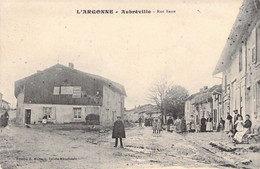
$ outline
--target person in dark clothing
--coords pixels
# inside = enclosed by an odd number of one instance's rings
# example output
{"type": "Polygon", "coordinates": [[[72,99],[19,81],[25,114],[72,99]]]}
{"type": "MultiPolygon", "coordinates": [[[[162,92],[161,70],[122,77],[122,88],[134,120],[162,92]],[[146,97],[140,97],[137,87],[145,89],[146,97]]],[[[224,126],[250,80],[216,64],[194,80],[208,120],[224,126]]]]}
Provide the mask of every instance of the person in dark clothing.
{"type": "Polygon", "coordinates": [[[116,121],[114,123],[112,135],[112,138],[115,138],[115,146],[113,147],[117,147],[118,143],[118,137],[120,140],[120,145],[122,149],[123,147],[123,145],[122,138],[126,138],[125,133],[125,128],[120,116],[118,116],[116,121]]]}
{"type": "Polygon", "coordinates": [[[203,116],[201,119],[201,132],[206,132],[206,118],[203,116]]]}
{"type": "Polygon", "coordinates": [[[139,124],[139,127],[142,127],[142,118],[140,116],[138,120],[139,124]]]}
{"type": "Polygon", "coordinates": [[[182,117],[181,122],[181,128],[182,132],[186,132],[186,121],[184,117],[182,117]]]}
{"type": "Polygon", "coordinates": [[[233,130],[234,135],[237,131],[236,127],[237,128],[236,120],[237,121],[239,116],[241,115],[238,114],[238,110],[234,110],[235,115],[234,116],[233,130]]]}
{"type": "Polygon", "coordinates": [[[250,134],[251,133],[251,129],[252,123],[250,119],[250,115],[247,114],[246,117],[246,119],[243,126],[245,126],[243,127],[249,129],[248,133],[246,134],[250,134]]]}
{"type": "Polygon", "coordinates": [[[220,121],[222,125],[222,130],[224,130],[225,126],[225,120],[221,119],[223,118],[221,117],[220,121]]]}
{"type": "Polygon", "coordinates": [[[219,132],[224,130],[225,126],[225,122],[222,118],[221,116],[218,126],[217,131],[219,132]]]}
{"type": "Polygon", "coordinates": [[[0,119],[0,123],[1,127],[6,127],[8,124],[9,117],[8,110],[5,110],[5,113],[1,115],[0,119]]]}
{"type": "Polygon", "coordinates": [[[232,121],[233,117],[231,116],[229,112],[227,112],[227,116],[225,120],[225,125],[224,130],[227,134],[228,133],[232,132],[233,134],[232,126],[233,128],[232,121]]]}
{"type": "Polygon", "coordinates": [[[173,121],[172,117],[169,117],[168,121],[167,122],[167,131],[170,131],[170,126],[173,125],[174,122],[173,121]]]}

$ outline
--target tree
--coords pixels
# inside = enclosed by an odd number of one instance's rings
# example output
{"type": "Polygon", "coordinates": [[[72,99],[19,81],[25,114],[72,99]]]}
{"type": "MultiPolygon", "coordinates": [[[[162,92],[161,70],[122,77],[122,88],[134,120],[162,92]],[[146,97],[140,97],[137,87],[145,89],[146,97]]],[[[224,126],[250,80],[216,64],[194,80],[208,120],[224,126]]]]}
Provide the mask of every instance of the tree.
{"type": "Polygon", "coordinates": [[[148,99],[156,104],[161,111],[163,119],[163,123],[165,123],[167,114],[172,116],[175,117],[184,115],[184,110],[185,100],[188,96],[188,92],[184,87],[177,85],[173,85],[165,80],[161,80],[154,84],[149,91],[148,98],[148,99]]]}
{"type": "Polygon", "coordinates": [[[165,102],[167,115],[170,115],[174,117],[175,118],[177,118],[177,116],[184,116],[185,106],[185,100],[188,96],[188,91],[183,87],[179,85],[173,85],[169,90],[165,99],[165,102]]]}

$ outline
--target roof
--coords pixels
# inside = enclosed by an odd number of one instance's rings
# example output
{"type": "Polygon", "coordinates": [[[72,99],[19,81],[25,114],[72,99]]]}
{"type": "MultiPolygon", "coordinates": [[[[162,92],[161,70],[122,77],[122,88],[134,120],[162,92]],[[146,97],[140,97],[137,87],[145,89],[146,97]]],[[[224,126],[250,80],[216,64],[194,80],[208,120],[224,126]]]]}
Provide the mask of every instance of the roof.
{"type": "Polygon", "coordinates": [[[8,104],[10,104],[10,103],[3,99],[2,98],[2,102],[4,102],[8,104]]]}
{"type": "Polygon", "coordinates": [[[42,71],[40,71],[36,73],[24,78],[17,81],[14,83],[19,84],[24,82],[28,79],[41,75],[43,73],[52,69],[59,68],[65,69],[79,73],[85,75],[86,77],[90,77],[95,79],[100,80],[104,82],[108,85],[111,86],[118,92],[125,96],[126,96],[126,92],[124,86],[123,86],[120,84],[112,81],[106,78],[96,75],[95,75],[81,71],[80,71],[76,69],[72,69],[66,66],[59,64],[57,64],[53,66],[46,69],[42,71]]]}
{"type": "Polygon", "coordinates": [[[142,114],[143,113],[149,113],[147,114],[152,113],[160,112],[160,108],[159,110],[158,106],[150,104],[144,104],[146,105],[142,105],[132,109],[128,110],[126,110],[126,112],[130,112],[134,111],[134,113],[142,114]]]}
{"type": "Polygon", "coordinates": [[[258,21],[259,21],[260,15],[260,1],[258,0],[244,0],[242,6],[241,6],[237,17],[234,23],[228,38],[215,68],[213,75],[215,75],[224,71],[230,66],[231,62],[231,57],[234,55],[238,48],[240,48],[244,42],[245,42],[247,37],[248,37],[258,21]]]}
{"type": "Polygon", "coordinates": [[[212,87],[202,91],[203,92],[200,92],[193,94],[186,99],[186,100],[190,100],[194,99],[195,104],[196,103],[201,102],[212,97],[212,94],[219,93],[221,93],[221,84],[219,85],[215,85],[212,87]]]}

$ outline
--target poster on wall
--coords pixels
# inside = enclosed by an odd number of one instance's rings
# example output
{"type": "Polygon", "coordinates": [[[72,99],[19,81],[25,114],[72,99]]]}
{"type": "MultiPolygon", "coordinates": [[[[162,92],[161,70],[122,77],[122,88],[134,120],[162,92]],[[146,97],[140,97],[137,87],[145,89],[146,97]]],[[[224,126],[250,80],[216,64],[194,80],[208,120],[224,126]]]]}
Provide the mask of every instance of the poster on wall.
{"type": "Polygon", "coordinates": [[[60,87],[54,87],[53,94],[54,95],[59,95],[60,93],[60,87]]]}
{"type": "Polygon", "coordinates": [[[74,85],[73,90],[72,98],[81,98],[81,86],[75,86],[74,85]]]}
{"type": "Polygon", "coordinates": [[[73,87],[71,86],[61,86],[61,94],[66,95],[72,95],[73,93],[73,87]]]}

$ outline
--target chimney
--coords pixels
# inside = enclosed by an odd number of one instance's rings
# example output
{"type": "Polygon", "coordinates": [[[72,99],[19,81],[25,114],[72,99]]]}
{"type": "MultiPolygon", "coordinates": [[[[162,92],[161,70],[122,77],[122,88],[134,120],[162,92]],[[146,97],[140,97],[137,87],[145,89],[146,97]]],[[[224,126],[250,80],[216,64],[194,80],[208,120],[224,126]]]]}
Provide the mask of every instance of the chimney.
{"type": "Polygon", "coordinates": [[[204,86],[204,90],[207,90],[208,88],[208,86],[204,86]]]}
{"type": "Polygon", "coordinates": [[[74,64],[70,62],[69,64],[69,68],[74,69],[74,64]]]}

